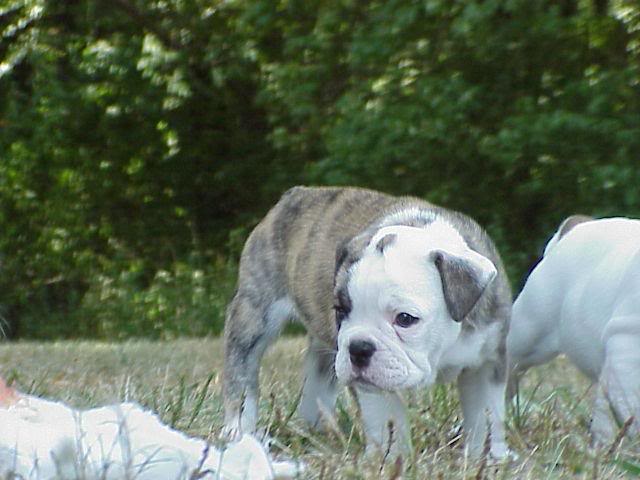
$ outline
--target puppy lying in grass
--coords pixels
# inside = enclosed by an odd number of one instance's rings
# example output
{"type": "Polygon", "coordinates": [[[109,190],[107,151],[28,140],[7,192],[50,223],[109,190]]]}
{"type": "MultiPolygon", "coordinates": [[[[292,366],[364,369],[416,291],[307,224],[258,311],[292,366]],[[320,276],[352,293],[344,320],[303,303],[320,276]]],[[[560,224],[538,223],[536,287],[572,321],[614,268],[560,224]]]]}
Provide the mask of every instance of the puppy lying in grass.
{"type": "Polygon", "coordinates": [[[75,410],[61,403],[21,394],[11,388],[0,378],[0,478],[16,478],[34,480],[46,480],[56,478],[94,480],[118,480],[132,478],[139,480],[235,479],[258,480],[278,478],[292,478],[298,474],[298,467],[292,463],[270,461],[264,448],[252,436],[244,436],[240,441],[223,452],[210,447],[204,440],[191,438],[162,424],[156,415],[131,402],[83,411],[75,410]]]}
{"type": "Polygon", "coordinates": [[[640,221],[624,218],[594,219],[582,216],[573,216],[564,221],[547,245],[542,260],[532,271],[522,291],[514,303],[511,326],[507,339],[507,349],[510,368],[510,392],[514,391],[517,380],[528,368],[550,361],[559,354],[565,354],[576,367],[597,385],[591,429],[594,440],[598,443],[610,443],[623,426],[636,436],[640,432],[639,423],[630,419],[640,419],[640,221]]]}

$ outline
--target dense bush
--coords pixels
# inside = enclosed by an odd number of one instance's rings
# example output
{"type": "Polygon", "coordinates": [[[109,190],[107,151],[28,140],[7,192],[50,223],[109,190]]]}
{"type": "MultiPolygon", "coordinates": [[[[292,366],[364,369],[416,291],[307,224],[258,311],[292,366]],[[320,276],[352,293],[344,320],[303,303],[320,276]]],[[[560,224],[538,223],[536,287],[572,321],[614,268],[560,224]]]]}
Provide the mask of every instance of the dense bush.
{"type": "MultiPolygon", "coordinates": [[[[226,261],[205,269],[178,262],[174,263],[169,270],[157,270],[152,279],[144,279],[144,275],[132,264],[128,265],[129,269],[111,273],[98,273],[91,277],[83,294],[66,303],[67,307],[60,310],[61,305],[50,298],[34,298],[35,302],[26,305],[22,313],[19,332],[13,332],[27,338],[80,337],[119,339],[130,337],[172,338],[185,335],[203,335],[219,332],[224,312],[235,278],[235,269],[231,263],[226,261]],[[57,310],[46,312],[52,304],[58,306],[57,310]]],[[[72,288],[70,295],[79,295],[72,288]]]]}
{"type": "Polygon", "coordinates": [[[219,331],[223,304],[233,288],[235,262],[245,235],[284,189],[296,183],[362,185],[395,193],[416,195],[469,213],[485,224],[499,243],[515,285],[549,233],[564,216],[575,212],[640,216],[640,5],[634,0],[357,1],[325,2],[247,0],[243,2],[207,2],[200,0],[68,0],[9,0],[0,12],[0,305],[15,336],[167,336],[219,331]]]}

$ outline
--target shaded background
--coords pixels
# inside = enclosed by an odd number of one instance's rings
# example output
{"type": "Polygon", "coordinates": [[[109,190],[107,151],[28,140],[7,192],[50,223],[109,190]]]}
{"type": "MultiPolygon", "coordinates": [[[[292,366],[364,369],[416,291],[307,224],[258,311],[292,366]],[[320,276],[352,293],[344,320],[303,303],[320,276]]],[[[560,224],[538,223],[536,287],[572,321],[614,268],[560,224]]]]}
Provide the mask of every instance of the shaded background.
{"type": "Polygon", "coordinates": [[[220,332],[225,302],[234,288],[237,258],[246,235],[284,190],[296,184],[360,185],[398,194],[413,194],[475,216],[489,231],[499,245],[515,288],[558,223],[570,213],[640,216],[640,3],[635,0],[338,0],[334,1],[216,0],[5,0],[0,8],[0,302],[5,331],[10,337],[37,338],[88,337],[114,339],[134,336],[169,337],[220,332]]]}

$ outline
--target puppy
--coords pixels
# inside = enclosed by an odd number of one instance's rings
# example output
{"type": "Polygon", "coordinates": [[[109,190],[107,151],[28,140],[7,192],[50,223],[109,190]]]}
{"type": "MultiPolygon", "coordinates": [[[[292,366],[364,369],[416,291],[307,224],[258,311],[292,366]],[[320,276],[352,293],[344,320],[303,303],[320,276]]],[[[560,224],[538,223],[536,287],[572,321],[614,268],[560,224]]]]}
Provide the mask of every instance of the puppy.
{"type": "Polygon", "coordinates": [[[321,422],[321,413],[333,410],[340,385],[351,384],[357,393],[368,447],[399,454],[410,452],[410,431],[399,391],[457,378],[464,417],[467,447],[471,454],[481,454],[490,424],[491,454],[499,458],[506,454],[503,426],[506,371],[505,342],[511,310],[511,294],[502,262],[488,235],[470,218],[415,198],[398,198],[358,188],[314,188],[296,187],[288,191],[251,234],[242,253],[237,291],[228,307],[224,333],[225,345],[224,391],[225,415],[224,436],[233,438],[256,429],[259,367],[262,355],[289,318],[303,322],[310,338],[304,370],[305,380],[299,408],[300,416],[315,427],[321,422]]]}
{"type": "MultiPolygon", "coordinates": [[[[597,220],[583,216],[573,216],[564,221],[546,246],[542,260],[532,271],[523,289],[514,304],[512,325],[506,341],[510,367],[510,392],[514,391],[517,380],[528,368],[549,361],[563,352],[576,367],[598,386],[595,398],[591,429],[596,443],[607,443],[612,441],[620,427],[631,415],[640,420],[640,221],[623,218],[614,218],[597,220]]],[[[635,434],[639,433],[638,425],[636,421],[630,427],[635,434]]]]}

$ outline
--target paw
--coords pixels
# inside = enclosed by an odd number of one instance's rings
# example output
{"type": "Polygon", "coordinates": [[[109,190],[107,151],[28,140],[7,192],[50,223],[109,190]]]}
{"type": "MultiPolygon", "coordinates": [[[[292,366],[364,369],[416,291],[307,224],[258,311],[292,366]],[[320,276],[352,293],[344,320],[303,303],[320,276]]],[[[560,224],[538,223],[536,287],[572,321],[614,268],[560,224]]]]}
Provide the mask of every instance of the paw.
{"type": "Polygon", "coordinates": [[[273,471],[274,477],[275,479],[299,478],[305,473],[306,467],[303,463],[290,461],[271,461],[271,467],[273,471]]]}
{"type": "Polygon", "coordinates": [[[518,455],[509,448],[505,442],[492,442],[491,446],[488,452],[487,451],[476,446],[476,448],[465,447],[465,455],[473,459],[479,460],[484,458],[486,456],[490,464],[495,464],[513,461],[518,459],[518,455]]]}
{"type": "Polygon", "coordinates": [[[405,458],[403,459],[411,458],[413,454],[412,444],[410,439],[406,439],[402,442],[398,441],[394,441],[391,445],[387,444],[383,446],[379,444],[368,441],[365,446],[364,457],[370,460],[374,459],[377,461],[391,462],[395,461],[400,457],[405,458]]]}
{"type": "Polygon", "coordinates": [[[496,445],[492,445],[490,453],[490,458],[496,463],[504,463],[518,460],[518,456],[517,453],[508,448],[507,444],[498,444],[496,445]]]}

